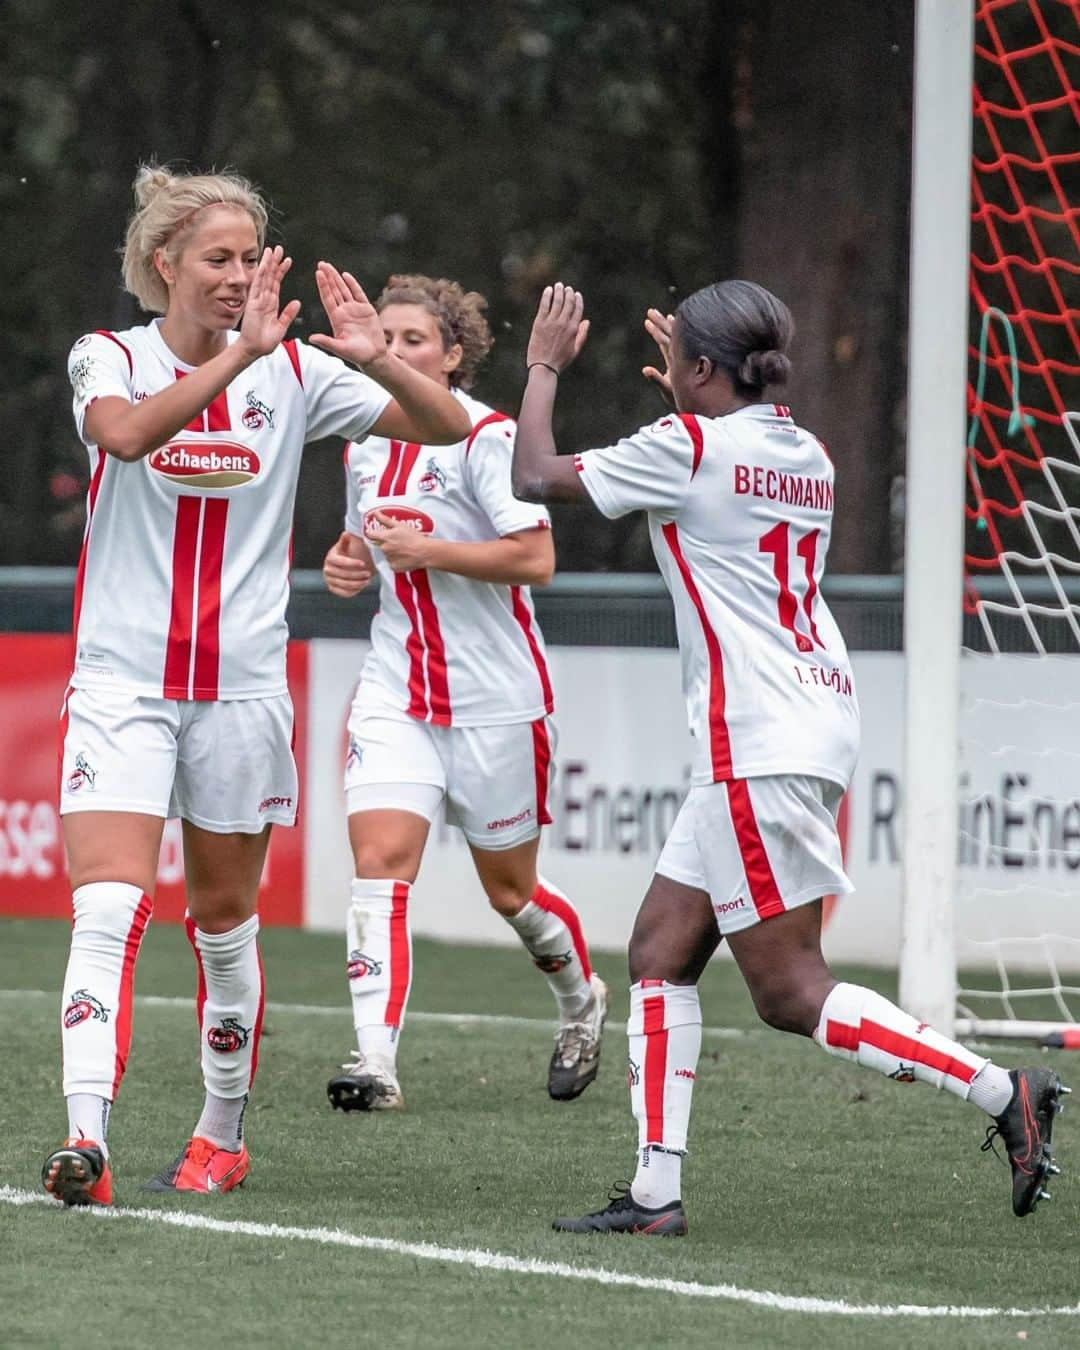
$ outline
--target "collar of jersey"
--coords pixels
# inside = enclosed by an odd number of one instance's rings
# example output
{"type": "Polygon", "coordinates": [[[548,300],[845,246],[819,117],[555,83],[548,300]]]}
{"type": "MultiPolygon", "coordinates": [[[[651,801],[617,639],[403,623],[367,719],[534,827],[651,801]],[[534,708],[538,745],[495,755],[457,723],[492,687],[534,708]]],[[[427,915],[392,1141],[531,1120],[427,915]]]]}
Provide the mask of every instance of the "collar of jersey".
{"type": "MultiPolygon", "coordinates": [[[[152,320],[147,327],[152,343],[157,348],[160,355],[170,364],[171,368],[181,370],[187,374],[198,368],[183,360],[170,349],[159,331],[163,319],[159,317],[152,320]]],[[[231,330],[227,335],[227,342],[231,344],[238,336],[237,330],[231,330]]]]}

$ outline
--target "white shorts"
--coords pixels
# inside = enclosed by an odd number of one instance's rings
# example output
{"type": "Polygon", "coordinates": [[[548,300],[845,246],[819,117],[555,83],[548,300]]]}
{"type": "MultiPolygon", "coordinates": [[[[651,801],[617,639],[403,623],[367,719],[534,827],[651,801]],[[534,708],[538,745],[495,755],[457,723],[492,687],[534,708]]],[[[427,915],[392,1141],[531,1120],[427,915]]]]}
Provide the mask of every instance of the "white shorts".
{"type": "Polygon", "coordinates": [[[292,750],[293,714],[290,696],[221,702],[181,701],[94,688],[69,690],[62,715],[61,815],[82,811],[123,811],[165,817],[180,817],[214,833],[258,833],[268,824],[294,825],[298,800],[298,778],[292,750]]]}
{"type": "Polygon", "coordinates": [[[471,846],[496,851],[510,848],[536,836],[540,827],[551,822],[547,804],[554,775],[555,728],[548,717],[524,723],[476,727],[445,727],[419,721],[400,711],[362,708],[359,698],[354,699],[348,723],[349,743],[344,779],[348,814],[370,809],[403,809],[431,820],[444,798],[447,823],[459,825],[471,846]],[[407,790],[414,785],[426,785],[437,790],[428,794],[407,790]]]}
{"type": "Polygon", "coordinates": [[[785,775],[752,778],[692,787],[676,819],[656,865],[657,873],[709,893],[720,934],[732,933],[826,895],[847,893],[855,888],[845,873],[836,817],[844,792],[837,784],[806,776],[785,775]]]}

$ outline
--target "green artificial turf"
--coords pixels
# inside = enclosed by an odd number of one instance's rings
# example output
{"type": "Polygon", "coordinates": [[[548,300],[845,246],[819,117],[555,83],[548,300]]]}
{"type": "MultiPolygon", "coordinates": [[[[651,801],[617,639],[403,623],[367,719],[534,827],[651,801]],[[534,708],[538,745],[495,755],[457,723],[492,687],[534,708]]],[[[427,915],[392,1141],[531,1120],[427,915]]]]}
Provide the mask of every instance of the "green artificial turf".
{"type": "MultiPolygon", "coordinates": [[[[399,1063],[408,1109],[402,1114],[344,1115],[328,1109],[324,1085],[352,1045],[340,938],[270,929],[261,938],[271,1004],[246,1130],[253,1168],[245,1187],[223,1196],[177,1199],[142,1194],[138,1185],[170,1161],[192,1129],[201,1099],[192,1007],[138,1004],[130,1066],[110,1129],[116,1204],[466,1248],[651,1277],[877,1305],[1055,1306],[1080,1303],[1080,1220],[1068,1113],[1055,1137],[1064,1175],[1054,1181],[1054,1201],[1023,1222],[1010,1215],[1008,1170],[978,1149],[987,1120],[972,1108],[920,1085],[898,1085],[825,1056],[806,1042],[760,1028],[733,967],[716,961],[701,984],[706,1026],[745,1029],[741,1038],[705,1035],[683,1189],[692,1232],[685,1240],[560,1236],[549,1229],[552,1216],[600,1206],[612,1181],[632,1175],[635,1136],[626,1098],[624,1032],[609,1031],[599,1079],[576,1103],[553,1103],[544,1091],[551,1038],[546,1028],[511,1022],[415,1021],[404,1031],[399,1063]],[[323,1005],[340,1011],[322,1016],[287,1005],[323,1005]]],[[[169,1228],[141,1220],[0,1203],[0,1347],[381,1346],[550,1347],[556,1340],[598,1346],[850,1347],[1080,1345],[1080,1317],[969,1320],[823,1315],[543,1275],[481,1269],[389,1251],[352,1250],[275,1237],[169,1228]]],[[[59,1080],[58,998],[69,928],[46,921],[0,920],[0,991],[0,1014],[0,1185],[34,1192],[42,1157],[66,1132],[59,1080]]],[[[543,980],[518,951],[416,942],[413,1010],[552,1019],[552,1004],[543,980]]],[[[137,995],[191,996],[194,964],[180,929],[151,926],[139,964],[137,995]]],[[[597,967],[613,988],[612,1020],[626,1018],[625,962],[601,955],[597,967]]],[[[844,971],[892,994],[881,973],[844,971]]],[[[1004,1046],[999,1058],[1009,1065],[1037,1052],[1004,1046]]],[[[1052,1059],[1066,1079],[1080,1079],[1066,1053],[1052,1059]]]]}

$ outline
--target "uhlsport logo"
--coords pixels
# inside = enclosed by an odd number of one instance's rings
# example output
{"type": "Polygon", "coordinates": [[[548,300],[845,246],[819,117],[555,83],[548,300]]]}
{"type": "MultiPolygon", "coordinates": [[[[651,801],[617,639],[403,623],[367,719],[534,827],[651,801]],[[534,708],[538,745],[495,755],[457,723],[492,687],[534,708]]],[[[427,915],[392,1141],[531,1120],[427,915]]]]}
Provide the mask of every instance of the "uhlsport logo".
{"type": "Polygon", "coordinates": [[[63,1014],[63,1025],[65,1029],[70,1030],[89,1019],[95,1019],[107,1024],[109,1017],[109,1010],[93,995],[85,989],[79,989],[72,994],[70,1002],[63,1014]]]}
{"type": "Polygon", "coordinates": [[[351,980],[380,975],[382,970],[382,963],[366,955],[358,950],[354,950],[349,953],[347,965],[347,978],[351,980]]]}
{"type": "Polygon", "coordinates": [[[245,1028],[237,1018],[227,1016],[221,1019],[220,1025],[211,1026],[206,1032],[206,1041],[210,1049],[218,1053],[234,1053],[246,1047],[250,1038],[251,1028],[245,1028]]]}
{"type": "Polygon", "coordinates": [[[252,449],[236,442],[220,439],[198,439],[191,438],[171,440],[148,457],[149,467],[163,477],[179,485],[207,488],[231,488],[245,484],[257,477],[261,470],[261,460],[252,449]]]}
{"type": "Polygon", "coordinates": [[[897,1069],[888,1075],[891,1080],[903,1083],[910,1083],[916,1081],[915,1068],[914,1064],[905,1064],[901,1061],[897,1069]]]}
{"type": "Polygon", "coordinates": [[[404,524],[424,534],[431,534],[434,530],[434,522],[430,515],[413,507],[394,505],[375,507],[364,514],[363,529],[365,537],[375,537],[385,532],[388,527],[376,518],[376,513],[388,518],[396,524],[404,524]]]}
{"type": "Polygon", "coordinates": [[[628,1063],[628,1072],[627,1076],[628,1086],[632,1088],[638,1085],[640,1081],[640,1066],[631,1059],[628,1063]]]}

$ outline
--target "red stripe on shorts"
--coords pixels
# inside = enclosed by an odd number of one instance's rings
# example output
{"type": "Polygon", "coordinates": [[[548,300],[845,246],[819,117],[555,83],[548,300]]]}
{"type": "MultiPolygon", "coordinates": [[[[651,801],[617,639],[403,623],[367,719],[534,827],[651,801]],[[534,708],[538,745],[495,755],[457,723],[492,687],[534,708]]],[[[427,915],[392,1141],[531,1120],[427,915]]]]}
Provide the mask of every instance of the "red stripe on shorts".
{"type": "Polygon", "coordinates": [[[748,780],[734,778],[726,783],[732,821],[751,897],[759,918],[765,919],[784,912],[785,908],[754,814],[748,780]]]}
{"type": "Polygon", "coordinates": [[[410,888],[408,883],[394,882],[393,889],[389,939],[390,951],[390,987],[385,1016],[386,1025],[396,1027],[400,1026],[411,981],[411,953],[407,917],[407,910],[410,888]]]}
{"type": "Polygon", "coordinates": [[[143,893],[140,899],[125,941],[116,1020],[116,1047],[115,1070],[111,1098],[115,1101],[126,1066],[132,1034],[134,975],[136,961],[142,940],[152,909],[152,900],[143,893]]]}

